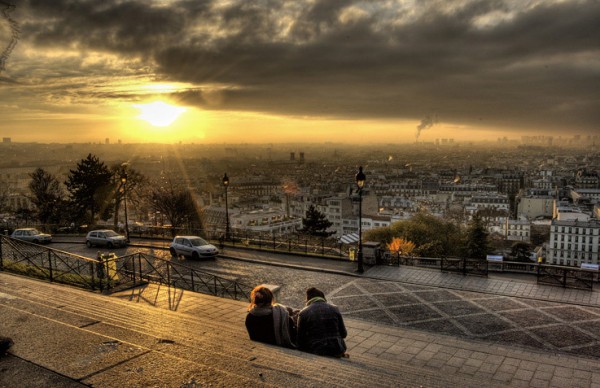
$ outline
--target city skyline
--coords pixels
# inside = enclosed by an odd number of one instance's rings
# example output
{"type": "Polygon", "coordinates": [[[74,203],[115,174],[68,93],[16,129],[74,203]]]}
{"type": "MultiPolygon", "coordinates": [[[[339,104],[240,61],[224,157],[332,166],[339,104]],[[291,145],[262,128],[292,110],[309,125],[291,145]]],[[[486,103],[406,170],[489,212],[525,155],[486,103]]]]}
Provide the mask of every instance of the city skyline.
{"type": "Polygon", "coordinates": [[[173,0],[139,1],[74,1],[0,0],[3,11],[0,21],[0,134],[20,142],[98,142],[108,138],[129,143],[308,143],[328,142],[351,143],[415,143],[450,138],[460,141],[514,139],[526,135],[566,136],[599,134],[599,114],[596,86],[598,82],[598,45],[600,5],[594,1],[429,1],[351,2],[311,1],[294,2],[272,1],[260,5],[239,1],[208,1],[201,3],[173,0]]]}

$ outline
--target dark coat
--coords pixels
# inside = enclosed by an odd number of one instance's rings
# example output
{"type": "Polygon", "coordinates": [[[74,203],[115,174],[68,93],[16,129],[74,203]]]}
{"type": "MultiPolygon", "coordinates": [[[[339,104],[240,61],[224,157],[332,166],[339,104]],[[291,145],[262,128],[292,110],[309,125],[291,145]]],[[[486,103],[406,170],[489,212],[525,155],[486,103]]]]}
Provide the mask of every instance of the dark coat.
{"type": "Polygon", "coordinates": [[[307,351],[319,355],[334,356],[338,357],[344,354],[346,350],[346,345],[343,339],[348,335],[339,309],[323,300],[319,300],[312,303],[299,312],[297,327],[297,337],[298,345],[301,350],[307,351]]]}

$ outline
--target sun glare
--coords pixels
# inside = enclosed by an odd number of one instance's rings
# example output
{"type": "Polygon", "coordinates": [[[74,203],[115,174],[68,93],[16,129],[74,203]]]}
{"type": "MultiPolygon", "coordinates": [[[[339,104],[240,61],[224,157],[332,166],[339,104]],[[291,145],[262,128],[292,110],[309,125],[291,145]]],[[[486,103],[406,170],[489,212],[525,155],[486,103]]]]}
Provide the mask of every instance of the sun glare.
{"type": "Polygon", "coordinates": [[[139,118],[146,121],[154,126],[163,127],[169,126],[171,124],[177,119],[180,114],[187,110],[184,108],[170,105],[160,101],[144,104],[137,104],[133,106],[141,111],[141,113],[138,117],[139,118]]]}

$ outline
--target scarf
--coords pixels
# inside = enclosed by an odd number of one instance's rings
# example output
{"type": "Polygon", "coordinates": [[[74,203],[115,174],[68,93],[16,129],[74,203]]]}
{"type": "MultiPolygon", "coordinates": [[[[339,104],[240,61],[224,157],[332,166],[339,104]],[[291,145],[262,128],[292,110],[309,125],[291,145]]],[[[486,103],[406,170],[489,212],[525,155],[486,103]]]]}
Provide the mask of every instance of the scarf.
{"type": "Polygon", "coordinates": [[[272,306],[256,306],[248,313],[258,316],[266,316],[271,314],[273,315],[274,331],[275,340],[277,345],[286,347],[295,348],[290,336],[289,319],[289,314],[286,307],[280,304],[276,304],[272,306]]]}
{"type": "Polygon", "coordinates": [[[325,298],[321,297],[314,297],[306,302],[306,306],[308,306],[312,304],[312,303],[319,302],[326,302],[325,298]]]}

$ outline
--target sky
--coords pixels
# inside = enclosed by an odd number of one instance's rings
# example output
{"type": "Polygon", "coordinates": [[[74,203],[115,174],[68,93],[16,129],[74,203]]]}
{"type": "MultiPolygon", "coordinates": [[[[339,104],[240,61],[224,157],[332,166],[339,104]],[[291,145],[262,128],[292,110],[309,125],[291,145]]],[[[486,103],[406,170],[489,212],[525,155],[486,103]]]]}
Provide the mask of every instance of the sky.
{"type": "Polygon", "coordinates": [[[363,1],[343,0],[0,0],[0,137],[11,137],[13,142],[117,142],[272,143],[292,142],[393,143],[431,142],[439,138],[452,138],[458,141],[520,137],[524,135],[566,136],[600,134],[600,0],[397,0],[363,1]],[[162,108],[168,105],[178,109],[169,125],[162,108]],[[161,127],[146,115],[162,117],[161,127]]]}

